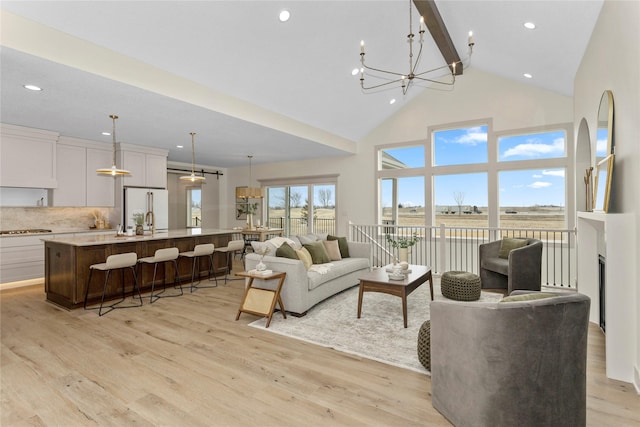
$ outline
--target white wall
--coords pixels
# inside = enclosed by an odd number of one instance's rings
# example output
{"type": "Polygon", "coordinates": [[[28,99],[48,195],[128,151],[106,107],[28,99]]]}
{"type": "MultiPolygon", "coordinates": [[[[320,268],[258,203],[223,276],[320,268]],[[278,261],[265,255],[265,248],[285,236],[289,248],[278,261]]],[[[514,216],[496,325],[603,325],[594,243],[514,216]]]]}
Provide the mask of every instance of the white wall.
{"type": "MultiPolygon", "coordinates": [[[[338,231],[339,235],[346,235],[348,222],[372,224],[376,215],[375,145],[421,140],[426,140],[428,126],[493,117],[493,130],[516,129],[571,122],[573,118],[571,98],[491,75],[477,70],[469,69],[458,79],[454,90],[447,92],[428,90],[404,106],[392,117],[373,131],[358,144],[358,154],[345,157],[263,165],[256,164],[260,159],[254,159],[252,171],[253,185],[257,185],[257,180],[265,178],[278,178],[333,174],[339,174],[337,191],[338,231]]],[[[247,185],[248,168],[230,169],[226,180],[228,190],[232,192],[236,185],[247,185]]],[[[233,221],[232,211],[227,213],[229,219],[228,226],[237,226],[243,224],[233,221]]],[[[227,209],[232,209],[233,194],[228,194],[227,209]]]]}
{"type": "Polygon", "coordinates": [[[628,339],[635,344],[636,352],[634,371],[634,382],[637,390],[640,390],[640,340],[638,336],[640,329],[640,293],[638,289],[638,278],[640,278],[640,263],[636,262],[640,251],[640,177],[638,165],[640,161],[640,50],[640,34],[637,29],[640,18],[640,1],[605,0],[602,10],[574,82],[574,122],[576,129],[583,117],[588,123],[591,139],[592,153],[595,152],[597,114],[601,96],[604,90],[612,90],[614,99],[614,135],[616,147],[610,211],[617,213],[633,213],[635,217],[635,254],[629,254],[628,262],[635,265],[635,277],[627,279],[634,281],[635,294],[627,296],[635,301],[635,318],[629,318],[628,339]]]}

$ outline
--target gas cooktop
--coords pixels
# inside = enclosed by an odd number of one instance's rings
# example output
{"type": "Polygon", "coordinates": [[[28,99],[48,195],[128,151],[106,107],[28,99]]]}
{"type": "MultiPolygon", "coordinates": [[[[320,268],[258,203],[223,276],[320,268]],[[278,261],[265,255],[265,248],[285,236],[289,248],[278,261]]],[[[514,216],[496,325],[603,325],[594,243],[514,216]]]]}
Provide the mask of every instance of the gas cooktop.
{"type": "Polygon", "coordinates": [[[12,230],[0,231],[0,235],[14,235],[31,234],[44,233],[48,233],[52,232],[52,230],[44,229],[21,229],[19,230],[12,230]]]}

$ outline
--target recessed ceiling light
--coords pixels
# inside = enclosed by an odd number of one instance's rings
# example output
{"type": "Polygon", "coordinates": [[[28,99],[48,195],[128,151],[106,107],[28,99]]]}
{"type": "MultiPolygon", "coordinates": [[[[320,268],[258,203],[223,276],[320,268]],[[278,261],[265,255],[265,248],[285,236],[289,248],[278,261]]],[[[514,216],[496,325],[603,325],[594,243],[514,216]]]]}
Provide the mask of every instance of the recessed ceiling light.
{"type": "Polygon", "coordinates": [[[523,24],[525,28],[532,30],[536,28],[536,25],[532,22],[527,22],[523,24]]]}
{"type": "Polygon", "coordinates": [[[111,133],[109,132],[102,132],[101,134],[105,136],[111,136],[111,133]]]}
{"type": "Polygon", "coordinates": [[[285,22],[289,20],[290,18],[290,13],[287,9],[280,11],[279,15],[279,19],[281,22],[285,22]]]}
{"type": "Polygon", "coordinates": [[[184,148],[184,146],[182,145],[177,145],[176,147],[180,149],[184,148]]]}
{"type": "Polygon", "coordinates": [[[361,71],[358,68],[354,68],[351,73],[353,77],[354,76],[356,75],[361,71]]]}
{"type": "Polygon", "coordinates": [[[23,88],[33,91],[42,91],[42,88],[39,87],[34,85],[28,84],[22,86],[25,87],[23,88]]]}
{"type": "Polygon", "coordinates": [[[396,99],[392,99],[389,101],[390,105],[393,105],[396,101],[396,99]]]}
{"type": "Polygon", "coordinates": [[[524,73],[523,76],[526,78],[531,79],[533,76],[532,75],[528,73],[524,73]]]}

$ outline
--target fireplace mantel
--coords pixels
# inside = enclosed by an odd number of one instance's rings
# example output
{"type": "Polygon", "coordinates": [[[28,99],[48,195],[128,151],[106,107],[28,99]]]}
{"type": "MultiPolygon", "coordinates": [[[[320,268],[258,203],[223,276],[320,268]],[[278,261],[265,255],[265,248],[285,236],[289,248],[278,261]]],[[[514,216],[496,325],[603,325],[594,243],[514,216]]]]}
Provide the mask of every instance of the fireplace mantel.
{"type": "Polygon", "coordinates": [[[600,254],[606,258],[605,281],[606,351],[606,377],[633,383],[634,358],[637,336],[634,307],[636,290],[635,265],[637,258],[635,251],[635,228],[633,214],[624,214],[577,212],[577,288],[579,292],[587,295],[591,298],[590,321],[599,324],[599,303],[598,258],[600,254]]]}

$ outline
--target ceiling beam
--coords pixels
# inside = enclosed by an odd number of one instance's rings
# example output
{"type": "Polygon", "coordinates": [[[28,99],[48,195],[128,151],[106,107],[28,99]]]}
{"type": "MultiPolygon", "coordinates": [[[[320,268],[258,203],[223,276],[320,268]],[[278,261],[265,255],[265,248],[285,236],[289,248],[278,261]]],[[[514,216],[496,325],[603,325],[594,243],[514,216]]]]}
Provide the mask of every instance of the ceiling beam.
{"type": "MultiPolygon", "coordinates": [[[[445,61],[451,69],[451,64],[460,62],[460,58],[457,52],[446,27],[438,10],[434,0],[413,0],[420,15],[424,17],[425,23],[428,29],[440,51],[445,61]]],[[[455,69],[455,75],[463,75],[463,67],[458,65],[455,69]]]]}

